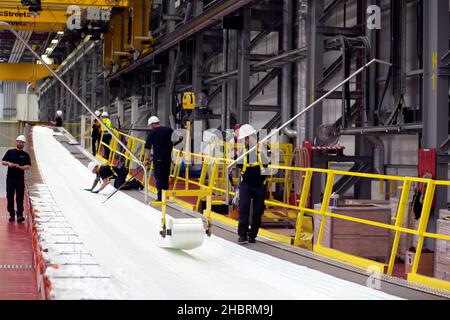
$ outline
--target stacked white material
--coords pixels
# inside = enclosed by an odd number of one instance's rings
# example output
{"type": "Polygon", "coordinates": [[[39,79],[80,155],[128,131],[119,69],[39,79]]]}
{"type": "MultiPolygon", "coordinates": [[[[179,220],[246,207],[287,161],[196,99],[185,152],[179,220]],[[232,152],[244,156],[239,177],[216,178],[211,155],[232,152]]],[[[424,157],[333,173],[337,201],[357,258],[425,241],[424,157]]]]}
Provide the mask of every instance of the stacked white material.
{"type": "MultiPolygon", "coordinates": [[[[436,250],[435,265],[434,274],[436,278],[448,281],[450,281],[450,241],[436,239],[436,250]]],[[[450,221],[443,218],[450,219],[450,212],[447,210],[440,210],[440,219],[437,220],[437,233],[444,235],[450,235],[450,221]]]]}
{"type": "Polygon", "coordinates": [[[92,184],[94,176],[60,144],[53,138],[51,130],[41,127],[35,127],[33,131],[34,148],[41,175],[45,180],[57,204],[79,238],[92,253],[106,274],[110,274],[127,299],[267,299],[271,300],[284,299],[395,299],[395,297],[373,289],[353,283],[249,249],[214,236],[205,239],[201,247],[188,251],[166,249],[159,247],[160,237],[161,212],[146,205],[120,192],[103,205],[102,202],[107,194],[115,190],[109,186],[100,194],[93,194],[82,189],[92,184]]]}
{"type": "MultiPolygon", "coordinates": [[[[407,233],[401,232],[399,242],[397,253],[397,258],[404,262],[407,251],[411,248],[412,243],[412,235],[407,233]]],[[[408,201],[404,216],[402,227],[414,229],[416,226],[414,216],[414,214],[411,209],[412,203],[408,201]]],[[[398,208],[399,198],[395,197],[390,197],[390,204],[392,215],[392,225],[395,225],[396,221],[397,212],[398,208]]],[[[392,242],[396,232],[397,231],[391,230],[391,242],[392,242]]],[[[417,238],[416,241],[417,244],[417,238]]]]}
{"type": "MultiPolygon", "coordinates": [[[[43,252],[43,262],[45,266],[45,274],[51,283],[50,299],[119,299],[123,297],[109,275],[103,272],[90,253],[85,247],[73,229],[67,221],[53,198],[49,189],[44,183],[33,186],[30,190],[30,197],[32,205],[35,210],[34,219],[36,227],[38,252],[43,252]]],[[[45,291],[44,282],[39,281],[40,292],[45,291]]]]}

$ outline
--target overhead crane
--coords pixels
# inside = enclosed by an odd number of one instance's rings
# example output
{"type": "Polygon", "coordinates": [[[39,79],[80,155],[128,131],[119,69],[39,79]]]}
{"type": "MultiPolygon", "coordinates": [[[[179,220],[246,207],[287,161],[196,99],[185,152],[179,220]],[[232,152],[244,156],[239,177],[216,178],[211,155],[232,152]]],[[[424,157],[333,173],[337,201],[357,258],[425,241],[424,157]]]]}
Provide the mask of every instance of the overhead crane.
{"type": "Polygon", "coordinates": [[[0,7],[0,20],[7,22],[36,23],[59,24],[66,24],[68,19],[69,15],[65,9],[61,9],[49,8],[43,7],[41,12],[33,13],[35,12],[29,12],[27,8],[25,7],[7,8],[9,7],[0,7]]]}
{"type": "Polygon", "coordinates": [[[152,46],[155,42],[149,33],[150,3],[146,0],[42,0],[41,5],[42,11],[36,12],[30,12],[26,6],[23,6],[21,0],[7,0],[2,2],[0,9],[0,20],[11,23],[16,30],[28,30],[50,32],[62,31],[67,29],[67,23],[72,14],[68,8],[69,6],[74,5],[84,9],[91,7],[99,7],[103,9],[114,8],[119,9],[112,12],[109,23],[109,29],[104,36],[105,47],[104,54],[104,67],[108,69],[124,67],[130,63],[134,57],[143,56],[153,51],[152,46]],[[130,19],[132,23],[129,26],[130,19]]]}
{"type": "MultiPolygon", "coordinates": [[[[15,30],[20,31],[27,31],[48,32],[54,32],[63,31],[67,28],[66,24],[50,23],[46,23],[24,22],[10,22],[10,23],[14,28],[15,30]]],[[[0,26],[0,30],[8,30],[4,26],[0,26]]]]}
{"type": "MultiPolygon", "coordinates": [[[[76,5],[82,7],[127,7],[131,4],[129,0],[41,0],[41,6],[49,8],[56,8],[67,7],[71,5],[76,5]]],[[[1,2],[3,7],[13,8],[22,7],[21,0],[5,0],[1,2]]]]}
{"type": "MultiPolygon", "coordinates": [[[[0,81],[26,82],[30,82],[34,85],[36,81],[52,75],[45,66],[41,64],[29,63],[0,63],[0,81]]],[[[51,69],[55,69],[58,65],[50,65],[51,69]]]]}

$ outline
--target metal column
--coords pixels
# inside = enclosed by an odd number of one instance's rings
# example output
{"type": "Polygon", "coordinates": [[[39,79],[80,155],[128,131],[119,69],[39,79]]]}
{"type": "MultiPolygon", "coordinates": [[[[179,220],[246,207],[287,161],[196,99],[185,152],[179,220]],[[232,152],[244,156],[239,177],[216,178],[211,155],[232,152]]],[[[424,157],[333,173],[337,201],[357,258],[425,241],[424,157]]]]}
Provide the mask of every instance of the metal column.
{"type": "MultiPolygon", "coordinates": [[[[423,2],[424,9],[423,36],[423,57],[424,61],[423,94],[423,127],[422,148],[436,148],[438,155],[446,154],[438,148],[448,137],[449,80],[447,75],[440,75],[442,63],[441,58],[446,54],[449,49],[448,37],[449,31],[449,2],[440,0],[428,0],[423,2]]],[[[443,188],[436,188],[436,202],[435,209],[430,214],[427,231],[432,232],[436,232],[436,221],[438,218],[438,209],[446,208],[447,200],[447,190],[443,188]]],[[[448,165],[438,163],[435,178],[441,180],[448,180],[448,165]]],[[[430,249],[434,249],[434,240],[427,238],[424,245],[430,249]]]]}
{"type": "MultiPolygon", "coordinates": [[[[317,100],[316,92],[321,89],[315,86],[323,79],[323,73],[324,39],[322,34],[318,32],[318,28],[321,24],[320,19],[324,11],[324,0],[308,0],[308,19],[309,23],[307,27],[308,41],[308,75],[307,94],[308,104],[309,104],[317,100]]],[[[315,131],[322,123],[322,113],[323,107],[321,103],[307,113],[306,118],[306,139],[313,141],[315,140],[315,131]]],[[[313,204],[321,202],[322,182],[321,175],[315,174],[313,177],[311,190],[312,200],[313,204]]],[[[313,164],[316,166],[322,164],[313,164]]]]}
{"type": "Polygon", "coordinates": [[[248,60],[248,50],[251,40],[251,12],[249,8],[244,8],[242,13],[243,17],[243,29],[240,33],[240,38],[238,54],[238,107],[239,122],[242,124],[249,123],[249,111],[245,107],[245,103],[250,92],[250,64],[248,60]]]}

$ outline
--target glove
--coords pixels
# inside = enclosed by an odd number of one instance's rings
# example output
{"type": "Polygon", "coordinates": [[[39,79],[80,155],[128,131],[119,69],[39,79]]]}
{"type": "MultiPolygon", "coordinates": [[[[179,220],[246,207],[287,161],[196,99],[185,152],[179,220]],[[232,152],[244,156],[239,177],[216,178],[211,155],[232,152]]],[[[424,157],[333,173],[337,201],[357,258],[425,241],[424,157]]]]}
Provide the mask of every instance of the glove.
{"type": "Polygon", "coordinates": [[[93,193],[98,194],[99,192],[99,190],[95,190],[97,191],[90,191],[93,193]]]}
{"type": "Polygon", "coordinates": [[[86,191],[91,192],[93,190],[91,189],[83,189],[86,191]]]}

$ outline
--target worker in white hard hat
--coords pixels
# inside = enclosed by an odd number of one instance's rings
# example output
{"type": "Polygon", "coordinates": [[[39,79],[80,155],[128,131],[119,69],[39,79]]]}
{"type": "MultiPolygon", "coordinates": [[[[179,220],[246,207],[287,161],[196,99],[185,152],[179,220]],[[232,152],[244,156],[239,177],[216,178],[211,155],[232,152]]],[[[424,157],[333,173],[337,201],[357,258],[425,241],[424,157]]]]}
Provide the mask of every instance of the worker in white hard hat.
{"type": "Polygon", "coordinates": [[[29,154],[23,150],[26,142],[25,136],[21,135],[16,138],[16,148],[7,151],[2,160],[2,165],[7,166],[8,168],[6,182],[7,204],[7,209],[9,213],[9,221],[14,223],[16,214],[17,216],[17,222],[22,223],[25,219],[23,215],[24,207],[23,203],[24,199],[25,184],[24,177],[24,171],[31,169],[31,162],[29,154]],[[14,197],[16,200],[16,211],[14,207],[14,197]]]}
{"type": "Polygon", "coordinates": [[[143,189],[143,185],[136,179],[131,179],[130,181],[126,181],[127,176],[129,171],[127,167],[123,166],[122,167],[112,166],[108,164],[100,164],[94,161],[88,164],[88,170],[96,175],[96,177],[91,188],[89,189],[83,189],[93,193],[98,193],[102,191],[108,185],[110,180],[114,180],[114,186],[117,190],[119,188],[122,190],[139,189],[143,189]],[[99,189],[94,190],[101,179],[102,182],[99,189]]]}
{"type": "MultiPolygon", "coordinates": [[[[254,243],[261,225],[261,221],[265,206],[264,202],[266,190],[266,181],[267,177],[266,168],[268,164],[268,156],[263,156],[258,146],[256,151],[250,153],[236,166],[241,169],[242,180],[239,186],[239,216],[238,233],[239,237],[238,242],[242,243],[245,242],[254,243]],[[253,204],[252,221],[251,225],[249,224],[250,216],[250,204],[253,199],[253,204]]],[[[257,144],[257,132],[253,126],[246,124],[239,128],[238,139],[240,143],[244,142],[245,146],[244,152],[250,149],[257,144]]]]}
{"type": "Polygon", "coordinates": [[[61,110],[57,110],[55,113],[55,117],[53,121],[51,121],[52,124],[57,127],[62,127],[63,123],[63,118],[62,120],[63,112],[61,110]]]}
{"type": "MultiPolygon", "coordinates": [[[[93,140],[91,141],[92,147],[92,151],[93,155],[96,155],[99,148],[101,136],[101,125],[99,121],[95,118],[93,118],[92,125],[91,139],[93,140]]],[[[99,110],[95,110],[95,114],[101,121],[101,113],[99,110]]]]}
{"type": "MultiPolygon", "coordinates": [[[[107,160],[109,159],[110,151],[110,144],[112,137],[110,133],[102,126],[101,125],[101,130],[103,134],[102,140],[103,144],[103,148],[104,152],[103,157],[107,160]]],[[[101,119],[103,124],[110,129],[112,129],[112,128],[111,119],[110,121],[108,112],[104,111],[103,111],[101,115],[101,119]]]]}
{"type": "Polygon", "coordinates": [[[148,121],[148,124],[150,131],[147,137],[145,145],[145,158],[147,167],[150,163],[150,152],[153,148],[153,158],[152,156],[154,175],[155,175],[157,192],[157,200],[162,201],[162,190],[168,190],[169,186],[169,182],[170,170],[172,162],[172,154],[173,146],[181,142],[182,138],[178,139],[172,128],[161,126],[159,118],[155,116],[151,116],[148,121]]]}

